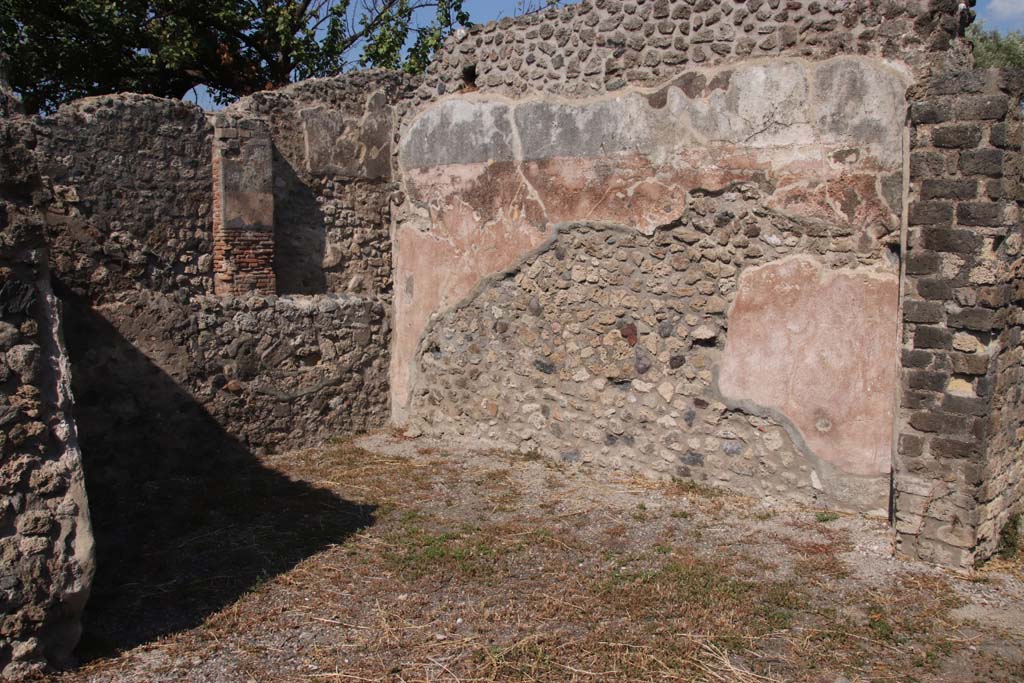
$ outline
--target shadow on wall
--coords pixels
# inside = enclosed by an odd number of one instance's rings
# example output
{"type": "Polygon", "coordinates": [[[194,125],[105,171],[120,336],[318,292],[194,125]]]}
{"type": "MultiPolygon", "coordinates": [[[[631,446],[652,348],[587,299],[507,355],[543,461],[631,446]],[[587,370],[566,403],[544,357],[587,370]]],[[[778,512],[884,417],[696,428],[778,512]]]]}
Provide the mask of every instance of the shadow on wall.
{"type": "Polygon", "coordinates": [[[195,625],[264,580],[290,569],[299,561],[373,523],[374,508],[346,502],[327,491],[299,483],[262,466],[244,446],[224,431],[185,390],[129,343],[86,302],[58,289],[64,303],[65,338],[72,363],[77,419],[97,549],[97,575],[84,620],[85,633],[78,653],[85,659],[104,656],[195,625]]]}
{"type": "Polygon", "coordinates": [[[274,267],[278,294],[319,294],[327,291],[327,282],[323,264],[326,246],[326,227],[321,207],[312,188],[302,179],[275,148],[273,164],[275,191],[274,267]]]}

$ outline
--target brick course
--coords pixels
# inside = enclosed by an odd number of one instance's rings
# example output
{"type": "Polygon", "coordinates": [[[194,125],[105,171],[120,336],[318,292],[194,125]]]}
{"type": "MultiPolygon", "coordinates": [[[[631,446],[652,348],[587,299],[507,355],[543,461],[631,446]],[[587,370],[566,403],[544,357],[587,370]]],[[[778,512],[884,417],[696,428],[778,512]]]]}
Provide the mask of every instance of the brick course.
{"type": "Polygon", "coordinates": [[[276,293],[276,280],[274,270],[274,202],[271,140],[266,125],[256,119],[235,117],[222,113],[215,117],[213,153],[213,251],[214,291],[218,294],[241,294],[251,292],[276,293]]]}

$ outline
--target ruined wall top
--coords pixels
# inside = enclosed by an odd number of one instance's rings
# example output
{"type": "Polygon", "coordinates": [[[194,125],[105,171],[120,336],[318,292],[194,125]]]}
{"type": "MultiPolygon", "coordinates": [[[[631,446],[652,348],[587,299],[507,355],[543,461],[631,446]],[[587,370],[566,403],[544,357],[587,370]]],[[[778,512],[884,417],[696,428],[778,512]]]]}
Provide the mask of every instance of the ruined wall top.
{"type": "Polygon", "coordinates": [[[783,55],[823,58],[839,55],[870,55],[925,68],[932,56],[941,56],[942,61],[968,63],[969,49],[953,40],[971,20],[955,0],[812,0],[586,0],[566,7],[477,26],[452,36],[429,69],[419,95],[423,100],[459,90],[474,89],[512,95],[540,92],[576,96],[615,91],[628,85],[653,85],[686,68],[716,66],[749,59],[783,55]]]}
{"type": "Polygon", "coordinates": [[[372,69],[347,73],[332,77],[305,80],[277,90],[255,93],[231,105],[225,112],[262,119],[267,122],[278,153],[299,173],[315,176],[335,176],[373,178],[390,177],[391,140],[394,126],[391,107],[404,98],[409,97],[419,83],[419,77],[392,70],[372,69]]]}
{"type": "Polygon", "coordinates": [[[31,119],[38,142],[34,152],[49,195],[39,199],[45,204],[53,272],[62,284],[77,294],[102,302],[139,287],[168,292],[194,293],[209,291],[209,228],[211,132],[202,109],[191,103],[148,95],[124,93],[85,98],[65,104],[50,116],[31,119]]]}

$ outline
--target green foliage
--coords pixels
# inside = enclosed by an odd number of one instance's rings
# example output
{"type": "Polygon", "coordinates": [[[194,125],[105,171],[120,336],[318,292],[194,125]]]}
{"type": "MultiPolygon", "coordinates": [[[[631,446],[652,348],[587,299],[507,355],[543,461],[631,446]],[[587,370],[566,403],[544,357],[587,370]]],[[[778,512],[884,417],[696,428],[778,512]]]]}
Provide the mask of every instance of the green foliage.
{"type": "Polygon", "coordinates": [[[464,523],[458,530],[437,533],[429,527],[430,520],[416,511],[409,511],[402,515],[400,526],[389,539],[390,545],[385,557],[395,567],[413,577],[445,575],[458,575],[483,576],[493,572],[498,550],[491,545],[491,538],[478,527],[464,523]]]}
{"type": "Polygon", "coordinates": [[[360,64],[422,71],[441,42],[458,26],[470,24],[461,0],[0,0],[0,51],[9,56],[11,84],[30,110],[50,111],[63,102],[82,96],[129,90],[179,98],[197,85],[206,85],[221,103],[258,90],[278,87],[299,79],[334,74],[356,63],[356,52],[365,49],[360,64]],[[436,17],[424,28],[415,25],[418,11],[436,8],[436,17]],[[405,58],[402,50],[413,40],[405,58]]]}
{"type": "Polygon", "coordinates": [[[817,522],[822,523],[826,523],[834,521],[839,519],[839,515],[837,513],[830,511],[824,511],[816,513],[815,518],[817,522]]]}
{"type": "Polygon", "coordinates": [[[886,617],[884,609],[877,605],[872,605],[868,623],[869,627],[877,639],[885,641],[899,641],[894,627],[886,617]]]}
{"type": "Polygon", "coordinates": [[[999,545],[997,551],[998,555],[1004,559],[1012,560],[1018,557],[1024,544],[1024,539],[1021,538],[1024,525],[1024,515],[1017,514],[1010,517],[1001,531],[999,545]]]}
{"type": "Polygon", "coordinates": [[[368,42],[361,60],[362,64],[394,69],[399,68],[401,61],[401,51],[407,39],[411,26],[413,10],[409,0],[399,0],[396,4],[385,11],[384,19],[377,28],[368,38],[368,42]]]}
{"type": "Polygon", "coordinates": [[[993,30],[986,30],[983,24],[977,23],[970,26],[967,31],[967,36],[974,46],[974,54],[976,65],[981,68],[1004,67],[1024,69],[1024,35],[1020,32],[1013,32],[1002,34],[993,30]]]}
{"type": "Polygon", "coordinates": [[[436,0],[436,12],[432,21],[424,27],[412,27],[414,11],[424,6],[407,0],[398,0],[393,9],[389,9],[387,20],[379,23],[377,29],[368,32],[367,44],[360,63],[364,65],[370,65],[394,69],[401,68],[411,73],[423,73],[436,51],[457,27],[470,25],[469,15],[463,10],[463,0],[436,0]],[[410,36],[415,36],[403,59],[402,52],[410,36]]]}

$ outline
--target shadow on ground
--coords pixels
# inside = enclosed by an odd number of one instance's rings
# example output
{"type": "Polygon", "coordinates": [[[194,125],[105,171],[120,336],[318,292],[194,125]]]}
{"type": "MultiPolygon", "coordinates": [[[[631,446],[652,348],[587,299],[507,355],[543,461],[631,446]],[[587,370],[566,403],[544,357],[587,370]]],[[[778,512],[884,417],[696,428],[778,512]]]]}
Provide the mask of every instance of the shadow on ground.
{"type": "Polygon", "coordinates": [[[328,491],[294,481],[263,466],[246,447],[223,430],[185,390],[120,335],[119,331],[83,301],[64,296],[65,339],[72,362],[77,421],[97,549],[97,574],[84,621],[85,632],[78,653],[83,660],[101,657],[196,625],[265,580],[286,571],[304,559],[374,522],[374,507],[347,502],[328,491]]]}

